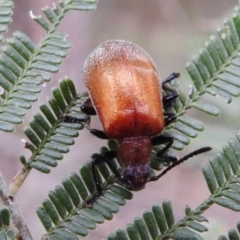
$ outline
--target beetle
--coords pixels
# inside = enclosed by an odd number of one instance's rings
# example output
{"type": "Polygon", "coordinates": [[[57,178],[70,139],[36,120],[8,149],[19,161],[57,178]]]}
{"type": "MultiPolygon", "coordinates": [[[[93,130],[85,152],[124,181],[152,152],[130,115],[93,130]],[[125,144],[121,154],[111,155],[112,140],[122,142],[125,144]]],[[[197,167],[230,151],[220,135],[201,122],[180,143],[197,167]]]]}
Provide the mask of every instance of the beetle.
{"type": "MultiPolygon", "coordinates": [[[[169,158],[173,163],[160,174],[152,177],[149,165],[151,150],[153,145],[164,145],[163,149],[156,153],[156,157],[162,157],[172,145],[174,140],[171,136],[160,134],[166,126],[176,120],[176,115],[173,113],[167,113],[166,109],[172,106],[178,96],[177,91],[166,84],[179,76],[179,73],[172,73],[160,86],[160,78],[156,67],[150,56],[141,48],[130,42],[119,40],[112,40],[103,43],[96,48],[89,56],[85,62],[83,73],[83,79],[88,89],[90,97],[81,107],[81,110],[88,115],[98,115],[102,124],[104,131],[88,128],[92,134],[102,139],[114,139],[118,141],[120,148],[116,151],[109,151],[99,154],[92,154],[92,169],[93,177],[97,191],[96,196],[103,192],[95,172],[95,166],[102,162],[106,162],[115,175],[124,183],[128,189],[137,191],[145,187],[146,182],[157,180],[168,171],[190,157],[210,150],[210,147],[202,148],[187,155],[179,160],[170,156],[169,158]],[[124,165],[122,176],[113,166],[112,161],[115,157],[119,157],[124,165]],[[162,89],[169,93],[163,96],[162,89]]],[[[73,117],[67,115],[63,117],[65,122],[86,122],[86,120],[73,117]]]]}

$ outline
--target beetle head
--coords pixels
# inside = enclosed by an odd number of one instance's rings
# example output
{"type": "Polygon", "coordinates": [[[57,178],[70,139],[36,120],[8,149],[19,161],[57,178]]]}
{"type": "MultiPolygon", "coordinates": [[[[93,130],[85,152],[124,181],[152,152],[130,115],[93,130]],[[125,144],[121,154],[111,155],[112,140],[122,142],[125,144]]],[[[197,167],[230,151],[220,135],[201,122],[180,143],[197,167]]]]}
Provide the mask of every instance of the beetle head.
{"type": "Polygon", "coordinates": [[[126,188],[133,191],[138,191],[144,188],[145,188],[145,184],[149,181],[150,173],[151,173],[150,168],[148,164],[140,164],[136,165],[130,165],[126,166],[124,170],[123,175],[122,181],[126,184],[126,188]]]}

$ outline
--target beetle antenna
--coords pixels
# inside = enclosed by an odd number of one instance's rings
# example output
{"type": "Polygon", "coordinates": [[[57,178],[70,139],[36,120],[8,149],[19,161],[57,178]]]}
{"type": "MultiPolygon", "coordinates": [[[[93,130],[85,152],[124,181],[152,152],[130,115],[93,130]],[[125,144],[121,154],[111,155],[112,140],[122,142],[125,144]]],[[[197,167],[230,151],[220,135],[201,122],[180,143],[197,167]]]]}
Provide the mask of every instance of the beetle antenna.
{"type": "Polygon", "coordinates": [[[178,165],[182,163],[190,158],[194,156],[211,150],[213,148],[209,147],[204,147],[202,148],[201,148],[190,153],[186,155],[168,167],[162,172],[158,175],[156,176],[150,177],[149,181],[155,181],[162,177],[164,175],[173,168],[178,165]]]}

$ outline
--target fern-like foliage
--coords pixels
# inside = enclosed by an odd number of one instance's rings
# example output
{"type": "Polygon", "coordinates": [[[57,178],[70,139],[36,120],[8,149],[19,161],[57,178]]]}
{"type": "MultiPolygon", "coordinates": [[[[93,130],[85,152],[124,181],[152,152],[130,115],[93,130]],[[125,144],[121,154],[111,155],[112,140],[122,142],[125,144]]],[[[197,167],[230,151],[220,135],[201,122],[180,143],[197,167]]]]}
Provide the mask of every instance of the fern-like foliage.
{"type": "MultiPolygon", "coordinates": [[[[238,60],[240,41],[240,8],[236,7],[233,19],[225,21],[223,28],[218,31],[217,35],[213,36],[196,58],[186,66],[194,85],[192,91],[188,96],[178,88],[179,97],[172,109],[178,116],[178,120],[166,128],[165,132],[175,138],[173,149],[180,150],[190,142],[190,138],[196,137],[198,132],[204,130],[204,125],[199,121],[185,115],[186,111],[192,107],[211,115],[217,116],[220,112],[217,107],[199,100],[201,96],[207,93],[214,96],[219,94],[225,97],[230,104],[233,96],[240,96],[238,73],[239,69],[238,60]]],[[[77,239],[78,235],[85,236],[89,229],[95,228],[95,224],[101,222],[105,219],[111,219],[114,213],[118,211],[118,206],[125,204],[125,199],[130,199],[130,193],[122,187],[105,163],[98,166],[99,181],[103,188],[103,193],[93,203],[92,207],[88,208],[84,202],[94,193],[95,189],[94,183],[91,177],[91,171],[90,164],[88,163],[80,169],[80,173],[72,173],[69,178],[63,180],[62,186],[57,186],[55,190],[49,193],[49,199],[45,200],[37,212],[47,232],[47,236],[51,239],[77,239]]],[[[202,239],[198,233],[208,230],[201,222],[207,220],[200,215],[214,203],[235,210],[240,211],[239,180],[239,153],[240,145],[239,140],[240,132],[235,139],[230,140],[229,146],[223,148],[223,153],[219,153],[217,157],[212,159],[209,164],[203,167],[203,172],[211,193],[210,197],[195,209],[186,208],[186,216],[175,224],[170,202],[163,203],[162,207],[154,206],[151,212],[147,211],[143,218],[135,220],[126,231],[119,230],[116,234],[110,235],[108,239],[166,239],[170,237],[176,239],[202,239]],[[155,207],[159,212],[160,221],[154,211],[155,207]]],[[[161,160],[155,157],[155,153],[160,148],[154,146],[150,166],[156,170],[162,169],[164,164],[161,160]]],[[[117,146],[116,141],[110,140],[107,148],[103,147],[100,151],[116,150],[117,146]]],[[[113,162],[121,174],[121,162],[116,158],[113,162]]],[[[65,112],[65,108],[59,106],[58,114],[65,112]]],[[[31,140],[33,145],[39,145],[40,143],[31,140]]],[[[39,134],[34,130],[36,135],[39,134]]],[[[58,121],[55,117],[54,121],[58,121]]]]}
{"type": "Polygon", "coordinates": [[[8,209],[6,208],[4,208],[0,210],[0,239],[3,240],[8,240],[15,239],[16,236],[13,230],[11,229],[10,224],[10,214],[8,209]]]}
{"type": "Polygon", "coordinates": [[[117,184],[112,185],[114,182],[114,177],[107,173],[108,170],[106,165],[101,166],[98,170],[102,177],[108,176],[106,177],[103,186],[105,190],[103,196],[97,199],[93,206],[90,208],[85,208],[84,202],[95,192],[95,185],[93,180],[91,177],[91,169],[86,165],[79,170],[79,174],[75,173],[70,174],[69,178],[65,178],[62,182],[62,186],[56,186],[54,191],[50,191],[48,195],[49,199],[44,200],[41,207],[37,208],[37,213],[47,232],[47,239],[66,239],[77,240],[79,236],[86,236],[89,230],[95,229],[97,224],[103,223],[105,219],[110,220],[113,218],[113,214],[119,212],[119,206],[125,205],[126,201],[132,198],[132,193],[117,184]]]}
{"type": "Polygon", "coordinates": [[[0,2],[0,41],[3,41],[4,39],[4,34],[8,29],[7,25],[12,21],[11,14],[12,16],[12,9],[14,5],[12,1],[8,0],[3,0],[1,1],[0,2]]]}
{"type": "Polygon", "coordinates": [[[240,156],[239,152],[240,146],[240,132],[238,132],[235,139],[230,139],[228,146],[223,147],[223,152],[218,154],[216,157],[211,159],[209,164],[203,165],[203,172],[208,185],[209,189],[211,193],[211,198],[210,203],[215,203],[219,205],[230,209],[236,211],[240,211],[240,156]]]}
{"type": "MultiPolygon", "coordinates": [[[[67,54],[67,50],[71,47],[70,43],[66,41],[66,35],[61,33],[57,32],[57,27],[68,10],[89,10],[95,8],[95,1],[91,0],[82,1],[78,0],[62,0],[51,9],[47,7],[42,10],[46,18],[46,19],[40,16],[36,17],[31,12],[31,17],[46,30],[46,34],[38,45],[37,47],[33,43],[26,35],[20,32],[15,32],[12,38],[8,39],[7,40],[8,45],[2,47],[2,53],[0,57],[0,86],[3,92],[0,99],[0,130],[10,132],[14,130],[14,125],[22,123],[22,122],[27,110],[31,108],[33,102],[37,100],[37,97],[41,90],[40,84],[51,80],[51,74],[59,71],[59,67],[63,59],[67,54]]],[[[1,22],[1,11],[4,15],[4,7],[0,12],[0,24],[1,22]]]]}
{"type": "MultiPolygon", "coordinates": [[[[199,215],[197,216],[186,216],[184,220],[176,224],[171,202],[167,200],[164,200],[161,207],[155,203],[152,207],[151,211],[147,210],[144,211],[142,218],[138,217],[134,219],[133,223],[127,225],[126,230],[119,229],[113,234],[108,235],[108,240],[112,240],[127,239],[131,240],[150,239],[170,239],[168,238],[177,239],[183,239],[200,240],[203,238],[196,232],[202,232],[207,231],[207,227],[200,223],[208,220],[204,217],[199,215]]],[[[190,213],[188,208],[186,208],[186,214],[190,213]]]]}
{"type": "MultiPolygon", "coordinates": [[[[183,115],[188,109],[193,108],[214,116],[217,116],[221,113],[219,109],[211,104],[201,101],[200,98],[205,93],[215,96],[219,94],[226,98],[226,100],[229,104],[232,100],[232,96],[236,97],[240,95],[240,85],[239,81],[240,63],[239,53],[240,39],[240,8],[239,6],[235,8],[235,12],[232,19],[226,20],[223,27],[219,29],[216,35],[211,36],[210,40],[206,43],[206,47],[200,51],[199,55],[195,57],[192,61],[187,64],[187,70],[191,78],[195,88],[192,88],[192,92],[188,96],[179,89],[179,97],[174,107],[174,109],[178,117],[178,121],[174,123],[169,127],[166,127],[166,133],[174,137],[175,141],[172,147],[177,150],[181,150],[190,143],[190,138],[195,138],[198,131],[204,131],[204,124],[191,117],[183,115]]],[[[156,169],[161,169],[161,164],[157,164],[157,159],[155,158],[151,166],[156,169]]],[[[153,148],[158,151],[158,147],[153,148]]]]}
{"type": "MultiPolygon", "coordinates": [[[[77,95],[72,81],[68,79],[64,79],[60,81],[59,87],[52,90],[53,98],[48,101],[48,105],[45,104],[40,106],[42,114],[39,113],[35,115],[30,123],[30,127],[26,127],[24,131],[29,140],[25,143],[25,147],[29,149],[32,153],[31,157],[27,161],[24,155],[20,157],[21,161],[25,166],[27,168],[34,168],[45,173],[49,173],[50,171],[49,167],[57,167],[57,162],[63,158],[63,154],[69,152],[68,146],[74,144],[74,138],[78,136],[78,130],[84,128],[82,124],[74,123],[76,124],[63,123],[59,117],[60,116],[67,113],[70,109],[73,111],[75,110],[79,112],[79,108],[75,108],[76,104],[81,103],[82,97],[77,95]]],[[[85,117],[78,114],[77,117],[85,117]]]]}

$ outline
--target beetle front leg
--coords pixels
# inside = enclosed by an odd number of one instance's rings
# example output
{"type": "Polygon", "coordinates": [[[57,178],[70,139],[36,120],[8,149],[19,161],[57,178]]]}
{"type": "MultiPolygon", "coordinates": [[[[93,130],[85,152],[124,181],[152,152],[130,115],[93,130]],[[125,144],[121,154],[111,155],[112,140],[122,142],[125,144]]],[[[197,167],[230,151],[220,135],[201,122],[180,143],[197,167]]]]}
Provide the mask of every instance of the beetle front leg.
{"type": "Polygon", "coordinates": [[[100,196],[103,191],[102,187],[97,176],[96,169],[96,167],[97,165],[105,162],[109,167],[111,170],[115,175],[115,176],[121,180],[121,176],[117,170],[112,163],[112,160],[117,156],[117,152],[115,151],[110,151],[99,154],[93,154],[92,157],[92,165],[91,167],[93,180],[96,187],[96,192],[82,205],[87,206],[92,206],[93,202],[100,196]]]}
{"type": "MultiPolygon", "coordinates": [[[[174,138],[170,136],[166,135],[161,135],[151,138],[151,141],[152,145],[157,145],[166,144],[164,148],[157,152],[156,155],[158,158],[162,157],[168,150],[172,145],[174,141],[174,138]]],[[[167,159],[173,162],[177,160],[175,157],[169,156],[168,155],[167,159]]]]}

